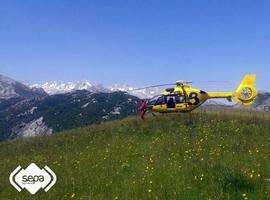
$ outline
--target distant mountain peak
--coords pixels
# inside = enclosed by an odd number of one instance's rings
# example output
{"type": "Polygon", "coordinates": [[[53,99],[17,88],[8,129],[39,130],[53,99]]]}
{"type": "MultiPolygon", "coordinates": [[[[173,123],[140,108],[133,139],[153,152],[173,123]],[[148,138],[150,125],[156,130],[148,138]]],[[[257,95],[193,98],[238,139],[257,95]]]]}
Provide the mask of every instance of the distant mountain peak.
{"type": "Polygon", "coordinates": [[[0,82],[4,82],[8,84],[12,84],[16,83],[16,81],[10,78],[0,74],[0,82]]]}
{"type": "Polygon", "coordinates": [[[45,96],[47,95],[45,91],[43,89],[39,88],[30,88],[27,86],[19,82],[5,76],[1,75],[0,76],[0,99],[7,99],[20,97],[23,98],[29,98],[45,96]]]}

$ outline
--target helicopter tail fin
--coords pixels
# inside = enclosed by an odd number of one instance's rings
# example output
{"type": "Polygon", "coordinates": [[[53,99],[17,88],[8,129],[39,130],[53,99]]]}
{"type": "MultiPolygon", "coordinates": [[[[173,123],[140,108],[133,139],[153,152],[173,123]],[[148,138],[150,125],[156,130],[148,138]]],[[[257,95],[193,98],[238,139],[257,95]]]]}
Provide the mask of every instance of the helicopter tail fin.
{"type": "Polygon", "coordinates": [[[234,99],[239,102],[240,102],[244,105],[251,105],[256,97],[258,93],[255,87],[256,74],[249,74],[251,75],[246,75],[237,89],[234,94],[234,99]]]}

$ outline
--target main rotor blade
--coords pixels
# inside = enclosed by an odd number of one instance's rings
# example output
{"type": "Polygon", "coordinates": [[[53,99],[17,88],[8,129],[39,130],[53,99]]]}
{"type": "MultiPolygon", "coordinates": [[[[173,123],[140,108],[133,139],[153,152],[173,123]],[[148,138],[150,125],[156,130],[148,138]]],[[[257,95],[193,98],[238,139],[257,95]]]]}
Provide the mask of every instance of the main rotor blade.
{"type": "Polygon", "coordinates": [[[188,84],[193,83],[230,83],[230,81],[187,81],[189,82],[184,82],[188,84]]]}
{"type": "Polygon", "coordinates": [[[175,83],[170,83],[166,84],[163,84],[150,86],[139,88],[137,88],[133,89],[133,91],[145,89],[159,87],[164,86],[175,85],[175,83]]]}
{"type": "MultiPolygon", "coordinates": [[[[149,86],[140,88],[136,88],[131,91],[133,91],[145,89],[158,87],[167,86],[173,85],[177,85],[177,83],[168,83],[166,84],[162,84],[149,86]]],[[[230,83],[230,81],[190,81],[186,82],[183,82],[183,84],[199,83],[230,83]]]]}

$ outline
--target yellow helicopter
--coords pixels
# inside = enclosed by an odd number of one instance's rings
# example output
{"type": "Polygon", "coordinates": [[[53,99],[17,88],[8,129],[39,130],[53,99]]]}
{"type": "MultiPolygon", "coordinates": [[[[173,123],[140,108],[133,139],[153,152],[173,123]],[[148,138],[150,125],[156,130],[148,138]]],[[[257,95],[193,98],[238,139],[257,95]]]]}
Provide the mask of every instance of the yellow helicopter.
{"type": "Polygon", "coordinates": [[[167,84],[157,85],[141,88],[135,89],[140,90],[148,88],[165,86],[168,85],[176,85],[175,88],[169,88],[162,92],[161,95],[156,96],[146,102],[146,107],[151,111],[163,113],[172,112],[189,112],[197,108],[203,104],[206,100],[211,99],[224,98],[230,101],[235,100],[233,101],[239,102],[247,106],[252,104],[257,95],[257,91],[255,87],[256,74],[249,74],[251,75],[246,75],[239,86],[236,91],[232,92],[206,92],[199,89],[192,88],[189,84],[194,82],[188,82],[178,81],[173,84],[167,84]]]}

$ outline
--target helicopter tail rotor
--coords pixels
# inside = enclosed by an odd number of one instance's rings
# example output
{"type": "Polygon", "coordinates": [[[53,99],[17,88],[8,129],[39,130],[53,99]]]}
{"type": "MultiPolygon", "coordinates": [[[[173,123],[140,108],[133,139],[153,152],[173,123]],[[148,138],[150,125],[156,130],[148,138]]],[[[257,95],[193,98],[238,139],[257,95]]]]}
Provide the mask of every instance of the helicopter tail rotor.
{"type": "Polygon", "coordinates": [[[246,75],[239,86],[235,92],[234,97],[236,101],[240,102],[244,105],[251,105],[256,97],[257,95],[257,91],[254,85],[255,84],[256,76],[255,74],[250,74],[252,75],[246,75]]]}

